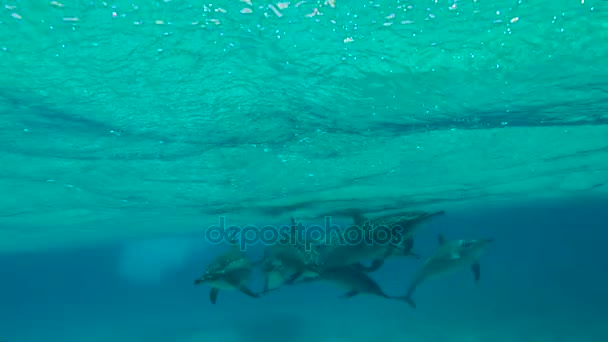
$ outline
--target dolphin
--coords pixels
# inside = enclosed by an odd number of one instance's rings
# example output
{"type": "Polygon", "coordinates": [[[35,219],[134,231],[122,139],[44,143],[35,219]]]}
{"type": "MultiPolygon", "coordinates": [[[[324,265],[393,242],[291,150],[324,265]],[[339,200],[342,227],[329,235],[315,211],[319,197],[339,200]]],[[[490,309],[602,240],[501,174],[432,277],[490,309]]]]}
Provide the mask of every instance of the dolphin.
{"type": "MultiPolygon", "coordinates": [[[[261,266],[265,281],[264,288],[264,292],[274,291],[283,285],[306,282],[317,279],[321,268],[321,262],[317,247],[319,242],[302,241],[296,236],[288,236],[280,239],[274,244],[267,247],[264,251],[264,256],[261,262],[261,266]]],[[[296,227],[296,219],[292,217],[291,221],[292,227],[296,227]]]]}
{"type": "Polygon", "coordinates": [[[384,256],[374,259],[369,267],[363,266],[360,262],[356,266],[367,272],[373,272],[379,269],[387,258],[393,256],[408,256],[418,259],[422,258],[417,254],[412,252],[415,234],[420,230],[421,223],[425,222],[434,217],[445,214],[445,210],[431,212],[419,211],[410,211],[397,214],[392,214],[379,217],[369,220],[359,211],[354,211],[353,218],[356,225],[364,225],[366,222],[373,227],[377,227],[382,226],[387,227],[392,230],[396,228],[400,228],[401,237],[398,244],[389,244],[384,246],[384,256]]]}
{"type": "Polygon", "coordinates": [[[473,239],[465,240],[455,240],[447,241],[443,235],[439,234],[438,237],[439,247],[435,254],[426,259],[423,266],[414,276],[409,286],[406,294],[403,298],[415,309],[416,305],[412,298],[413,293],[420,284],[425,281],[460,269],[467,266],[471,267],[476,283],[480,278],[480,264],[478,260],[482,256],[493,241],[491,238],[474,240],[473,239]]]}
{"type": "Polygon", "coordinates": [[[382,289],[377,282],[364,272],[351,266],[344,266],[327,269],[322,272],[319,277],[323,280],[330,282],[347,291],[341,298],[351,298],[359,294],[369,294],[388,299],[404,300],[404,297],[395,297],[387,295],[382,289]]]}
{"type": "Polygon", "coordinates": [[[272,291],[278,289],[281,285],[302,282],[306,282],[318,278],[321,268],[318,258],[318,255],[314,249],[306,249],[303,244],[295,244],[293,245],[280,243],[267,247],[264,253],[264,258],[261,263],[261,267],[265,278],[264,292],[272,291]]]}
{"type": "Polygon", "coordinates": [[[397,245],[392,241],[386,244],[374,243],[370,244],[363,241],[359,244],[355,245],[350,245],[343,243],[335,243],[325,254],[323,259],[326,267],[337,267],[347,265],[352,265],[361,270],[368,272],[372,272],[378,270],[384,263],[385,259],[391,256],[411,256],[419,259],[420,256],[412,252],[414,237],[420,227],[420,223],[424,222],[433,217],[444,214],[444,211],[429,212],[419,211],[411,211],[388,215],[371,219],[366,218],[359,209],[350,210],[355,226],[360,228],[364,234],[368,235],[380,227],[386,227],[393,231],[397,230],[400,235],[397,245]],[[371,267],[364,266],[361,262],[365,260],[372,260],[371,267]]]}
{"type": "Polygon", "coordinates": [[[248,296],[255,298],[260,297],[260,294],[253,292],[246,284],[252,273],[254,264],[248,259],[243,251],[233,247],[226,253],[218,257],[208,266],[203,275],[194,281],[194,285],[205,284],[211,287],[210,294],[210,302],[216,304],[218,294],[221,289],[228,290],[238,290],[248,296]]]}

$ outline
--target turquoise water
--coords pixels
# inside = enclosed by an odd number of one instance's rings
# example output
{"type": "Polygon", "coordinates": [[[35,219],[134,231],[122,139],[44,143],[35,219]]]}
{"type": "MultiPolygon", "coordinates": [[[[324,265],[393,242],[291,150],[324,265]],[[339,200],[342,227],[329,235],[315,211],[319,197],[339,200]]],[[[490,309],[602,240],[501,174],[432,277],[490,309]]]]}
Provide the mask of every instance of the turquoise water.
{"type": "MultiPolygon", "coordinates": [[[[449,237],[492,236],[497,244],[481,259],[482,275],[478,284],[467,270],[421,285],[415,296],[418,308],[412,309],[407,304],[362,294],[350,299],[338,298],[343,292],[330,284],[314,283],[285,287],[260,299],[249,298],[236,291],[222,291],[215,306],[208,301],[209,288],[192,286],[192,282],[222,248],[207,244],[202,235],[176,237],[105,245],[91,249],[8,256],[0,259],[2,274],[0,319],[4,339],[8,341],[267,341],[301,341],[305,340],[334,341],[605,341],[608,336],[605,328],[608,278],[605,273],[608,261],[605,247],[608,237],[604,231],[608,220],[607,202],[540,203],[536,206],[464,212],[438,218],[427,225],[417,240],[417,250],[426,256],[436,248],[436,234],[442,233],[449,237]]],[[[391,259],[374,276],[389,295],[402,295],[411,277],[422,262],[406,259],[391,259]]],[[[257,274],[251,281],[252,288],[260,289],[262,284],[257,274]]]]}
{"type": "MultiPolygon", "coordinates": [[[[322,1],[283,2],[255,1],[84,1],[2,0],[0,10],[0,341],[247,341],[251,340],[390,341],[606,341],[606,245],[608,170],[608,2],[600,0],[322,1]],[[363,295],[343,300],[343,291],[322,282],[289,286],[255,300],[235,291],[222,291],[216,305],[209,303],[209,288],[191,284],[223,249],[204,240],[204,231],[222,216],[235,225],[285,224],[294,216],[309,224],[320,223],[327,214],[344,226],[352,221],[345,213],[356,207],[373,217],[411,210],[446,210],[446,214],[425,224],[415,239],[415,251],[428,258],[438,248],[437,234],[453,239],[494,237],[496,243],[481,258],[481,280],[475,284],[468,269],[424,284],[415,292],[416,310],[401,302],[363,295]]],[[[372,275],[389,295],[402,296],[422,260],[394,258],[372,275]]],[[[262,275],[255,273],[250,287],[260,290],[262,275]]]]}

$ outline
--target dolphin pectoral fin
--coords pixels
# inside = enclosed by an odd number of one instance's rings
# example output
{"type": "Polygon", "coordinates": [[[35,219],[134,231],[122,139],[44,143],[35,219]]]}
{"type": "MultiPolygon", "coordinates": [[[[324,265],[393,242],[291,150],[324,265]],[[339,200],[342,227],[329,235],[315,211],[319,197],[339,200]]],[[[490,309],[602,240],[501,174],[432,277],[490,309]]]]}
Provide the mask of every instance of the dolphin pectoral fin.
{"type": "Polygon", "coordinates": [[[352,291],[348,292],[342,296],[340,297],[346,299],[351,298],[355,296],[360,293],[357,291],[352,291]]]}
{"type": "Polygon", "coordinates": [[[480,279],[480,266],[479,262],[475,262],[471,267],[472,270],[475,278],[475,280],[477,283],[480,279]]]}
{"type": "Polygon", "coordinates": [[[210,300],[212,304],[215,304],[217,300],[218,294],[220,289],[213,287],[215,288],[211,288],[210,293],[210,300]]]}
{"type": "Polygon", "coordinates": [[[402,254],[407,256],[408,255],[409,255],[414,246],[414,239],[411,237],[404,241],[400,247],[401,251],[402,254]]]}
{"type": "Polygon", "coordinates": [[[246,286],[244,285],[240,285],[237,287],[240,292],[244,293],[244,294],[253,298],[259,298],[260,296],[261,295],[254,292],[246,286]]]}
{"type": "Polygon", "coordinates": [[[410,252],[406,255],[409,256],[410,256],[416,259],[422,259],[422,256],[419,254],[412,252],[410,252]]]}
{"type": "Polygon", "coordinates": [[[265,293],[269,291],[269,277],[266,273],[264,276],[264,284],[262,293],[265,293]]]}
{"type": "Polygon", "coordinates": [[[446,240],[445,236],[443,234],[439,234],[438,237],[438,242],[440,246],[444,244],[446,240]]]}

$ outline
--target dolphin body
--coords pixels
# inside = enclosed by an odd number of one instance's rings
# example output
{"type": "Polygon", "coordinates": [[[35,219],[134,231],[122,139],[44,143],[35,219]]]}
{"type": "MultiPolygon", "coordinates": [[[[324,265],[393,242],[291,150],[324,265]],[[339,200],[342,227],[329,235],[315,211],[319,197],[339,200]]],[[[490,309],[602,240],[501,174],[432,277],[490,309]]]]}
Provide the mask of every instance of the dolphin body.
{"type": "Polygon", "coordinates": [[[408,288],[406,295],[403,298],[415,309],[416,303],[412,300],[412,296],[417,287],[423,282],[429,279],[453,272],[468,266],[472,269],[476,283],[480,278],[480,265],[478,260],[485,252],[493,239],[463,240],[446,240],[444,236],[440,234],[438,237],[439,247],[435,254],[425,260],[423,267],[416,273],[408,288]]]}
{"type": "Polygon", "coordinates": [[[392,256],[411,256],[417,258],[421,258],[412,252],[414,235],[417,233],[422,223],[436,216],[443,215],[444,211],[429,212],[419,211],[401,212],[403,213],[387,215],[371,219],[365,217],[359,209],[351,211],[354,224],[367,234],[371,233],[379,227],[383,226],[392,230],[396,228],[400,228],[401,239],[397,245],[392,242],[385,244],[380,244],[376,242],[371,244],[362,242],[356,245],[351,245],[337,241],[324,253],[323,259],[325,267],[331,268],[349,265],[353,265],[357,268],[366,272],[372,272],[378,270],[384,263],[385,259],[392,256]],[[367,267],[361,263],[365,260],[372,260],[371,266],[367,267]]]}
{"type": "Polygon", "coordinates": [[[231,250],[215,259],[207,268],[202,276],[194,281],[194,285],[205,284],[211,287],[210,294],[210,301],[215,304],[220,290],[238,290],[248,296],[255,298],[260,297],[260,294],[253,292],[246,284],[250,277],[253,271],[254,264],[246,257],[245,253],[236,248],[232,248],[231,250]]]}
{"type": "Polygon", "coordinates": [[[351,266],[343,266],[324,270],[319,276],[319,279],[327,281],[347,291],[341,298],[350,298],[359,294],[369,294],[389,299],[405,300],[403,297],[395,297],[387,295],[378,284],[375,280],[370,277],[367,273],[351,266]]]}
{"type": "Polygon", "coordinates": [[[284,284],[291,284],[301,282],[306,282],[318,278],[321,268],[319,264],[318,256],[315,250],[307,250],[303,244],[279,244],[267,247],[265,254],[261,266],[265,279],[264,292],[274,291],[284,284]]]}

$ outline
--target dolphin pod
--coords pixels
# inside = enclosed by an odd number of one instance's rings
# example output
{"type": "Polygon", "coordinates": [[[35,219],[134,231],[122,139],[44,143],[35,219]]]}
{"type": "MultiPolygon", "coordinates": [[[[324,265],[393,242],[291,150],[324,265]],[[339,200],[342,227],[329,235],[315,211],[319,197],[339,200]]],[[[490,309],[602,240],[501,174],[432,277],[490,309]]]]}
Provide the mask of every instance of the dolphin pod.
{"type": "MultiPolygon", "coordinates": [[[[261,261],[253,262],[235,244],[226,252],[209,264],[203,275],[195,280],[195,285],[206,285],[210,287],[210,301],[215,305],[220,290],[236,290],[252,298],[260,298],[285,286],[321,281],[330,283],[346,291],[342,298],[351,298],[359,294],[371,295],[387,299],[403,301],[415,309],[416,305],[412,297],[417,288],[428,280],[466,268],[471,270],[476,282],[480,281],[481,271],[479,260],[494,240],[489,238],[448,240],[442,235],[438,235],[438,246],[435,252],[424,260],[421,266],[413,276],[403,295],[391,296],[385,293],[380,286],[369,274],[381,268],[387,258],[399,256],[409,256],[418,259],[423,259],[412,251],[414,238],[419,233],[421,224],[436,216],[443,215],[444,211],[431,212],[415,211],[369,219],[362,215],[360,211],[356,210],[352,216],[355,225],[371,230],[381,226],[392,228],[397,227],[401,229],[403,239],[397,244],[308,244],[281,240],[277,243],[266,247],[261,261]],[[253,291],[247,284],[255,268],[260,269],[264,279],[264,288],[260,291],[253,291]],[[372,260],[372,265],[368,267],[362,263],[367,260],[372,260]]],[[[294,218],[291,225],[295,225],[294,218]]],[[[235,235],[230,238],[236,240],[235,235]]]]}

